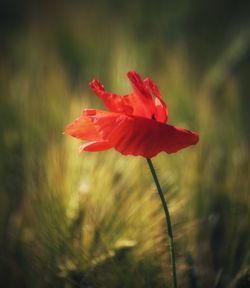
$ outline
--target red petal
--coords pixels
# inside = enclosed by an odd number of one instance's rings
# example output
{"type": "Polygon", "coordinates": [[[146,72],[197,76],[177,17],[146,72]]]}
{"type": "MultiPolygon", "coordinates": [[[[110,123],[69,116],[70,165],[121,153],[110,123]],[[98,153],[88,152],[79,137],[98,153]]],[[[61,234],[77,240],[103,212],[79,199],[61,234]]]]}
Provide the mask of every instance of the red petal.
{"type": "Polygon", "coordinates": [[[132,86],[135,92],[129,95],[128,95],[130,102],[133,106],[134,110],[133,115],[138,116],[146,117],[147,118],[152,119],[152,116],[155,115],[156,111],[155,105],[152,97],[146,88],[142,80],[139,75],[134,71],[130,71],[126,74],[131,82],[132,86]]]}
{"type": "Polygon", "coordinates": [[[97,111],[96,115],[91,115],[90,118],[99,133],[103,138],[105,140],[119,152],[125,155],[139,155],[144,157],[151,158],[158,154],[159,152],[164,151],[168,153],[173,153],[198,142],[199,138],[198,134],[184,129],[165,124],[152,120],[140,117],[132,116],[128,116],[123,114],[113,113],[104,113],[101,111],[97,111]]]}
{"type": "Polygon", "coordinates": [[[168,116],[168,111],[165,103],[162,98],[160,94],[160,92],[157,86],[153,81],[153,80],[149,78],[145,78],[147,79],[144,79],[144,83],[147,88],[149,92],[154,93],[152,94],[156,97],[155,100],[156,112],[155,119],[160,122],[165,123],[167,122],[168,116]]]}
{"type": "Polygon", "coordinates": [[[124,96],[120,96],[116,94],[107,92],[101,82],[95,79],[89,84],[90,87],[103,102],[109,111],[119,113],[123,113],[129,115],[140,116],[151,119],[153,118],[160,122],[166,122],[167,118],[167,111],[166,106],[155,83],[151,79],[147,79],[143,82],[140,76],[134,71],[129,71],[127,75],[132,85],[134,92],[130,94],[124,96]],[[152,92],[156,98],[154,101],[151,95],[152,92]]]}
{"type": "Polygon", "coordinates": [[[73,121],[73,122],[66,126],[64,133],[74,137],[78,138],[82,140],[87,140],[91,141],[98,140],[102,140],[102,139],[96,130],[94,125],[93,124],[86,116],[86,111],[83,112],[81,116],[73,121]]]}
{"type": "Polygon", "coordinates": [[[116,94],[105,91],[104,87],[101,83],[100,81],[94,79],[89,85],[90,87],[103,102],[109,111],[113,112],[131,114],[133,113],[133,109],[129,102],[127,97],[125,96],[120,96],[116,94]]]}
{"type": "Polygon", "coordinates": [[[92,141],[94,142],[90,142],[81,146],[80,147],[80,152],[86,151],[93,152],[102,151],[107,150],[112,148],[107,141],[92,141]]]}
{"type": "Polygon", "coordinates": [[[124,119],[130,118],[124,114],[108,112],[105,111],[95,110],[95,114],[96,115],[92,114],[88,116],[89,118],[92,122],[101,137],[105,140],[112,144],[114,140],[115,139],[120,136],[122,131],[121,130],[127,127],[123,127],[124,119]]]}

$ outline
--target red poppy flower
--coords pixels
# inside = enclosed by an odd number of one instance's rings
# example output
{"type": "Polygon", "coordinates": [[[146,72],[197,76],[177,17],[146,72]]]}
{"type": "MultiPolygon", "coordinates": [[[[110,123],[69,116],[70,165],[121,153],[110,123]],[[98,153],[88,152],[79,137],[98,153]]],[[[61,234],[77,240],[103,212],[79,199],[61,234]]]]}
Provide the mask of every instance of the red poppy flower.
{"type": "Polygon", "coordinates": [[[160,152],[164,151],[168,153],[173,153],[198,142],[199,138],[198,134],[181,128],[166,124],[168,117],[168,112],[165,104],[155,83],[149,78],[145,78],[144,82],[136,72],[131,71],[127,74],[133,88],[133,92],[124,96],[120,96],[116,94],[107,92],[99,81],[94,79],[90,84],[90,87],[103,102],[109,111],[103,111],[95,109],[85,109],[82,113],[80,117],[67,126],[64,133],[80,139],[90,141],[80,147],[80,151],[89,151],[93,152],[106,150],[112,148],[114,148],[124,155],[139,155],[148,158],[152,158],[160,152]]]}

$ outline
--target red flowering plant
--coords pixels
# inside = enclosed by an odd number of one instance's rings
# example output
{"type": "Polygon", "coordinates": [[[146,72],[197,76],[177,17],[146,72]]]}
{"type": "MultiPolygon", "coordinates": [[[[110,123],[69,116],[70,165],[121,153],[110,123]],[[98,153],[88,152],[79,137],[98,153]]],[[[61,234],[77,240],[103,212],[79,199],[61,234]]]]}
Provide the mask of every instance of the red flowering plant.
{"type": "Polygon", "coordinates": [[[80,116],[66,127],[64,133],[88,142],[80,147],[80,151],[87,151],[94,152],[101,151],[113,148],[124,155],[139,155],[147,158],[148,163],[158,190],[164,208],[167,224],[167,229],[170,241],[170,248],[172,264],[173,282],[173,287],[177,287],[177,281],[175,263],[175,255],[171,222],[167,204],[155,172],[151,159],[159,153],[163,151],[169,153],[174,153],[198,142],[199,138],[198,134],[185,129],[166,124],[168,119],[168,112],[167,107],[162,98],[158,88],[151,78],[142,79],[135,71],[130,71],[127,75],[133,88],[133,92],[129,94],[122,96],[112,93],[106,91],[103,85],[99,81],[94,79],[89,85],[98,97],[102,100],[108,111],[93,109],[85,109],[80,116]]]}
{"type": "Polygon", "coordinates": [[[160,152],[174,153],[188,146],[196,144],[199,138],[197,133],[166,124],[168,117],[168,112],[165,104],[155,83],[149,77],[143,81],[135,71],[128,72],[128,77],[131,82],[133,88],[133,92],[124,96],[120,96],[116,94],[107,92],[104,87],[98,80],[94,80],[90,83],[90,87],[103,102],[109,111],[105,111],[94,109],[84,109],[80,117],[67,126],[64,133],[83,140],[90,141],[80,147],[80,151],[89,151],[93,152],[105,150],[113,148],[124,155],[139,155],[148,158],[152,158],[160,152]],[[156,96],[153,99],[152,95],[156,96]]]}

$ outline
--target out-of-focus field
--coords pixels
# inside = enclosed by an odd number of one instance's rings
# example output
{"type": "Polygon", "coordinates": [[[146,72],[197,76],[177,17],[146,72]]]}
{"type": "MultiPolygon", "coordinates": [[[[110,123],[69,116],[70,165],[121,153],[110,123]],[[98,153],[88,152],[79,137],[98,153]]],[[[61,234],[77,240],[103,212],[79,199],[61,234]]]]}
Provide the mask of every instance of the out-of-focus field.
{"type": "Polygon", "coordinates": [[[172,155],[162,154],[153,159],[169,205],[174,225],[174,233],[176,244],[179,287],[216,288],[222,287],[239,288],[250,287],[250,260],[249,137],[250,133],[249,100],[250,51],[249,4],[245,1],[210,1],[206,4],[193,0],[186,4],[180,1],[160,1],[154,4],[150,1],[96,1],[71,1],[4,1],[1,5],[0,30],[2,43],[0,49],[0,253],[0,287],[104,287],[171,287],[171,277],[163,211],[145,159],[141,157],[125,157],[112,150],[99,153],[78,153],[79,141],[62,134],[65,125],[80,115],[82,109],[87,107],[104,108],[103,104],[88,88],[88,82],[94,77],[101,80],[109,91],[125,94],[132,90],[125,75],[130,70],[136,70],[144,77],[151,76],[158,85],[168,106],[170,124],[200,132],[200,141],[198,145],[172,155]]]}

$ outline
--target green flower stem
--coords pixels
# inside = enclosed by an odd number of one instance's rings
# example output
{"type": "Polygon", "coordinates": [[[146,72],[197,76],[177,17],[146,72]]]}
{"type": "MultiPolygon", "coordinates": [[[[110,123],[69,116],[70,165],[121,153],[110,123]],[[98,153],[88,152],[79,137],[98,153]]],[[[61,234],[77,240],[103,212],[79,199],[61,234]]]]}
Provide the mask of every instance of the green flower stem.
{"type": "Polygon", "coordinates": [[[153,164],[151,160],[147,158],[147,161],[154,180],[160,197],[165,214],[167,226],[168,235],[169,239],[170,250],[172,269],[173,283],[173,287],[176,288],[177,288],[177,280],[176,271],[175,256],[175,252],[173,236],[171,220],[170,215],[167,204],[157,177],[153,164]]]}

